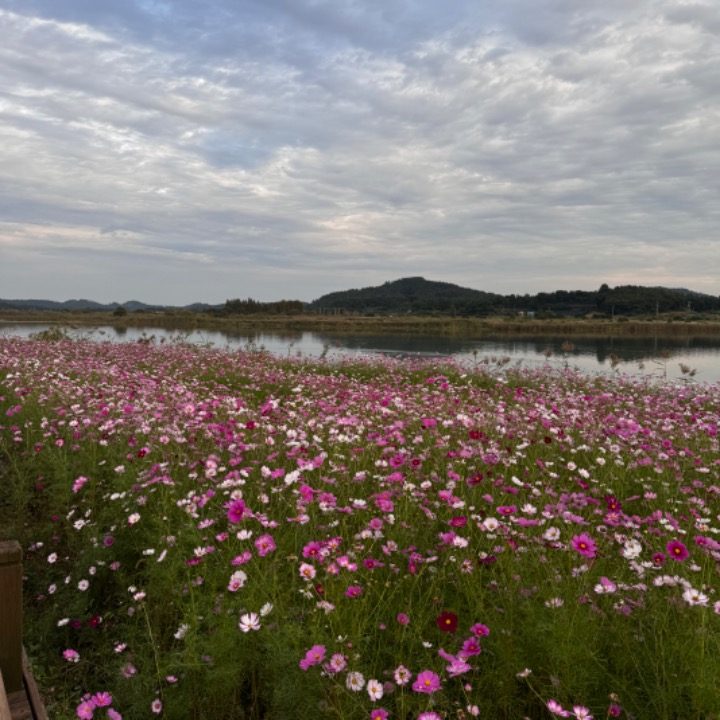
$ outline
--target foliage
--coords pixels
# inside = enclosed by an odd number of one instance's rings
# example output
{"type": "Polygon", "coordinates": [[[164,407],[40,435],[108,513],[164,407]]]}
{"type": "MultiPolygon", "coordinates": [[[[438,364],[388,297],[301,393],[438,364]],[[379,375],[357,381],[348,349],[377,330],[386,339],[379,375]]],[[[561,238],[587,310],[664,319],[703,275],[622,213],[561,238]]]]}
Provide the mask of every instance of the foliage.
{"type": "Polygon", "coordinates": [[[249,298],[245,300],[236,299],[232,300],[227,300],[224,306],[218,313],[222,315],[236,315],[271,314],[292,315],[301,313],[304,309],[304,305],[301,301],[289,300],[283,300],[275,302],[260,302],[249,298]]]}

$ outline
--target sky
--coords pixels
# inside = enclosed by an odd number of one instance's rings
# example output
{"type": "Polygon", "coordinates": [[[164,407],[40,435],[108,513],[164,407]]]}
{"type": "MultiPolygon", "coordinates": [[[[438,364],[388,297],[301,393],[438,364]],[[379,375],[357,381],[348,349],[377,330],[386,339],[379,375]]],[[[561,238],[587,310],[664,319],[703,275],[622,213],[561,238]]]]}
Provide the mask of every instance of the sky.
{"type": "Polygon", "coordinates": [[[197,301],[220,303],[230,298],[312,300],[326,293],[420,275],[486,291],[520,293],[629,284],[670,286],[720,295],[720,4],[715,0],[309,0],[0,0],[0,297],[149,302],[180,305],[197,301]]]}

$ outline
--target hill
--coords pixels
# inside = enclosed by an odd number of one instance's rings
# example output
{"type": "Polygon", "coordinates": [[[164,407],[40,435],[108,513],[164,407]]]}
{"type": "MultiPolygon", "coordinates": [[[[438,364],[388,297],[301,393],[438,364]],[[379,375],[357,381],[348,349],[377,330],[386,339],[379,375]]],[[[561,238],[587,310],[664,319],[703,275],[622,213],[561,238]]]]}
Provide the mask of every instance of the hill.
{"type": "Polygon", "coordinates": [[[56,301],[41,299],[0,299],[0,309],[15,310],[94,312],[111,312],[121,308],[128,312],[140,312],[172,310],[187,310],[193,312],[205,312],[222,307],[218,305],[211,305],[204,303],[194,303],[182,307],[158,305],[153,305],[134,300],[123,303],[114,302],[105,304],[85,299],[73,299],[65,301],[56,301]]]}
{"type": "Polygon", "coordinates": [[[480,315],[489,313],[503,301],[503,296],[463,287],[445,282],[431,281],[421,277],[407,277],[378,286],[331,293],[323,296],[310,304],[310,310],[329,311],[339,310],[359,312],[394,313],[426,313],[433,312],[480,315]]]}

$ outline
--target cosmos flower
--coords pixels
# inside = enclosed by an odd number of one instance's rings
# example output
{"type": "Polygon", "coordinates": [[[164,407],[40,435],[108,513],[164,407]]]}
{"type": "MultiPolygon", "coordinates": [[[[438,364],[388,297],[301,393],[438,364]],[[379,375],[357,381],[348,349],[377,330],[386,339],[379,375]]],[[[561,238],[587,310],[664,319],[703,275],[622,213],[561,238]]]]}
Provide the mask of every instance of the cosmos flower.
{"type": "Polygon", "coordinates": [[[382,698],[384,693],[383,687],[382,683],[375,679],[368,679],[366,688],[370,699],[374,702],[382,698]]]}
{"type": "Polygon", "coordinates": [[[597,546],[593,538],[586,533],[582,533],[571,538],[571,545],[574,550],[584,557],[591,559],[596,557],[597,553],[597,546]]]}
{"type": "Polygon", "coordinates": [[[353,671],[349,672],[346,678],[346,686],[350,691],[358,692],[362,690],[365,685],[365,681],[364,677],[361,672],[353,671]]]}
{"type": "Polygon", "coordinates": [[[239,627],[242,632],[247,633],[251,631],[258,631],[261,626],[259,617],[255,612],[252,612],[241,615],[239,622],[239,627]]]}
{"type": "Polygon", "coordinates": [[[441,684],[439,676],[431,670],[425,670],[420,672],[412,686],[413,690],[418,693],[433,694],[441,689],[441,684]]]}
{"type": "Polygon", "coordinates": [[[308,668],[322,663],[325,658],[326,652],[326,647],[323,645],[313,645],[306,653],[304,658],[300,661],[299,665],[302,670],[306,671],[308,668]]]}
{"type": "Polygon", "coordinates": [[[681,562],[685,560],[690,556],[686,546],[681,541],[674,539],[666,544],[666,549],[668,556],[674,560],[681,562]]]}
{"type": "Polygon", "coordinates": [[[453,633],[456,631],[458,623],[458,616],[454,613],[450,611],[443,611],[436,619],[436,625],[442,632],[453,633]]]}

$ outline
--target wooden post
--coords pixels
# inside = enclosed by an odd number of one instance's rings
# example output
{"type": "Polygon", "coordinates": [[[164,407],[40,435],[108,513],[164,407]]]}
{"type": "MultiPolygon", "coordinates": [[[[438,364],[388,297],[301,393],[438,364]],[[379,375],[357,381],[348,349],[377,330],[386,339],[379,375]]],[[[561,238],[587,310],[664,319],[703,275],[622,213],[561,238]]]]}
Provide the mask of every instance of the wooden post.
{"type": "Polygon", "coordinates": [[[22,645],[22,551],[18,541],[0,541],[0,669],[7,694],[23,690],[22,645]]]}

